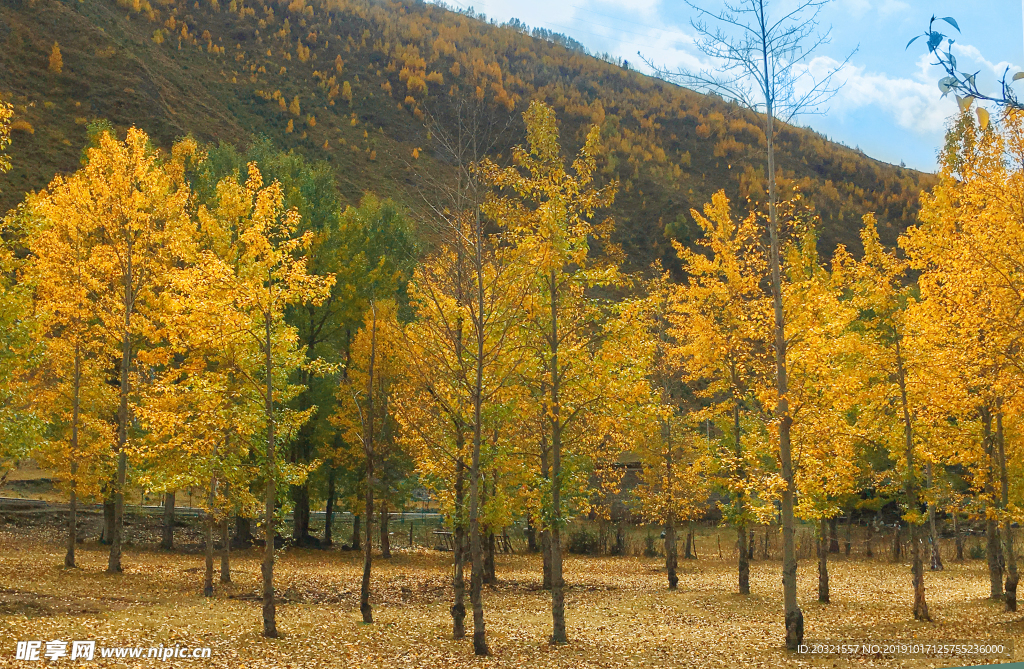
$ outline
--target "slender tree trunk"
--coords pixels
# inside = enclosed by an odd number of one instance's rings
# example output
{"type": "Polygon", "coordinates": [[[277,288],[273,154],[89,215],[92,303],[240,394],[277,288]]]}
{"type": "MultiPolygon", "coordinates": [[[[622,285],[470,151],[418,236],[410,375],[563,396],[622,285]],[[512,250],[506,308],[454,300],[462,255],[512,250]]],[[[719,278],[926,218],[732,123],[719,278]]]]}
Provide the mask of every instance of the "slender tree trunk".
{"type": "MultiPolygon", "coordinates": [[[[69,507],[67,547],[64,564],[68,568],[72,568],[76,567],[75,558],[75,547],[77,539],[77,504],[76,483],[73,478],[69,498],[69,507]]],[[[76,474],[78,467],[77,461],[73,461],[71,466],[72,478],[76,474]]]]}
{"type": "MultiPolygon", "coordinates": [[[[361,583],[360,608],[364,624],[369,624],[373,623],[372,612],[372,607],[369,602],[370,592],[370,583],[372,564],[372,529],[373,499],[373,487],[368,484],[366,489],[365,500],[365,510],[367,519],[363,549],[363,570],[361,583]]],[[[372,482],[373,468],[372,458],[367,458],[367,480],[372,482]]]]}
{"type": "Polygon", "coordinates": [[[1001,510],[1003,514],[1002,530],[1003,546],[1006,568],[1005,595],[1005,611],[1010,612],[1017,612],[1017,598],[1016,594],[1019,578],[1013,541],[1013,528],[1009,517],[1006,513],[1008,502],[1009,489],[1007,460],[1003,427],[1001,404],[996,416],[996,443],[998,451],[1001,491],[1001,510]]]}
{"type": "Polygon", "coordinates": [[[230,572],[230,543],[228,517],[225,515],[220,524],[221,542],[220,583],[231,583],[230,572]]]}
{"type": "Polygon", "coordinates": [[[828,553],[837,554],[840,552],[840,548],[838,534],[838,516],[829,519],[829,540],[828,553]]]}
{"type": "Polygon", "coordinates": [[[685,559],[697,559],[693,547],[693,535],[694,537],[692,521],[688,523],[688,528],[685,547],[685,559]]]}
{"type": "Polygon", "coordinates": [[[240,548],[244,548],[251,547],[255,541],[252,532],[252,519],[239,515],[235,515],[235,537],[234,541],[236,546],[240,548]]]}
{"type": "Polygon", "coordinates": [[[124,506],[124,488],[126,483],[128,426],[130,420],[128,403],[130,387],[131,343],[131,319],[134,298],[132,290],[134,276],[130,251],[127,255],[127,265],[124,280],[124,331],[122,335],[122,349],[120,375],[117,444],[118,457],[117,462],[116,483],[114,493],[114,519],[107,573],[113,574],[122,572],[121,562],[124,506]]]}
{"type": "Polygon", "coordinates": [[[112,539],[114,531],[115,513],[115,504],[112,497],[104,500],[103,505],[103,526],[101,532],[100,543],[108,545],[112,543],[112,539]]]}
{"type": "MultiPolygon", "coordinates": [[[[944,568],[941,557],[941,547],[939,534],[937,530],[936,515],[936,509],[933,501],[929,501],[927,505],[929,528],[930,550],[930,570],[943,570],[944,568]]],[[[926,484],[931,492],[933,489],[932,463],[930,461],[926,463],[926,484]]]]}
{"type": "MultiPolygon", "coordinates": [[[[205,573],[203,593],[205,597],[212,597],[214,592],[213,580],[215,547],[214,546],[214,506],[216,498],[216,490],[217,484],[215,475],[211,480],[208,498],[208,505],[205,520],[205,573]]],[[[216,458],[216,452],[213,457],[216,458]]]]}
{"type": "MultiPolygon", "coordinates": [[[[542,555],[543,567],[543,575],[542,588],[550,591],[552,583],[552,577],[550,528],[546,527],[541,532],[542,555]]],[[[548,459],[548,450],[546,438],[542,438],[541,449],[541,472],[543,480],[550,481],[550,471],[548,459]]],[[[621,534],[622,521],[619,525],[621,534]]]]}
{"type": "Polygon", "coordinates": [[[527,522],[526,533],[528,552],[535,553],[538,551],[537,534],[536,529],[532,522],[532,517],[527,514],[527,522]]]}
{"type": "Polygon", "coordinates": [[[903,555],[903,548],[901,535],[902,525],[897,521],[892,540],[892,559],[893,563],[902,561],[903,555]]]}
{"type": "Polygon", "coordinates": [[[741,524],[736,527],[737,535],[738,557],[738,588],[739,594],[744,595],[750,594],[749,578],[750,566],[747,547],[747,528],[741,524]]]}
{"type": "MultiPolygon", "coordinates": [[[[896,348],[897,378],[900,390],[904,427],[906,467],[905,482],[905,491],[908,508],[916,511],[919,506],[917,485],[914,469],[914,447],[912,422],[907,395],[906,378],[903,362],[900,340],[896,339],[896,348]]],[[[910,520],[910,533],[914,597],[914,615],[917,620],[931,620],[925,596],[924,573],[919,534],[920,525],[910,520]]]]}
{"type": "Polygon", "coordinates": [[[552,516],[550,541],[551,547],[552,581],[552,609],[553,627],[551,643],[562,644],[567,642],[564,597],[563,562],[561,530],[562,517],[561,498],[562,450],[561,395],[560,391],[561,371],[558,360],[559,341],[557,284],[555,270],[550,271],[551,321],[551,328],[549,345],[551,353],[551,387],[550,404],[548,408],[551,426],[552,476],[552,516]]]}
{"type": "Polygon", "coordinates": [[[369,602],[372,561],[372,527],[374,495],[373,493],[375,456],[374,449],[374,428],[375,416],[374,385],[376,350],[376,312],[374,303],[371,299],[370,307],[372,316],[371,342],[366,391],[366,414],[363,420],[363,432],[362,436],[366,468],[365,512],[367,521],[365,538],[363,571],[361,583],[360,608],[364,624],[373,623],[372,608],[369,602]]]}
{"type": "Polygon", "coordinates": [[[959,523],[959,512],[955,511],[952,515],[956,557],[955,556],[956,561],[961,562],[965,560],[963,550],[964,548],[963,533],[959,523]]]}
{"type": "Polygon", "coordinates": [[[495,545],[496,543],[495,534],[489,529],[487,533],[487,540],[485,548],[484,563],[484,582],[488,585],[497,585],[495,562],[495,545]]]}
{"type": "Polygon", "coordinates": [[[265,476],[264,519],[265,541],[263,561],[261,566],[262,580],[262,594],[263,636],[269,638],[277,638],[275,594],[273,580],[273,571],[275,555],[275,538],[276,464],[275,424],[273,398],[273,357],[271,321],[269,314],[265,319],[265,338],[263,342],[265,357],[266,391],[265,400],[265,416],[267,423],[265,462],[265,476]]]}
{"type": "Polygon", "coordinates": [[[173,546],[174,516],[175,516],[175,495],[174,491],[164,492],[164,502],[162,532],[161,548],[165,550],[171,550],[173,546]]]}
{"type": "Polygon", "coordinates": [[[76,341],[75,350],[73,380],[72,419],[72,430],[70,448],[71,463],[70,467],[71,473],[69,500],[68,532],[67,547],[64,564],[66,568],[75,568],[75,548],[77,536],[77,481],[79,442],[79,425],[81,378],[81,347],[76,341]]]}
{"type": "Polygon", "coordinates": [[[392,556],[390,548],[389,517],[388,505],[386,499],[381,499],[380,522],[380,535],[381,557],[389,560],[392,556]]]}
{"type": "Polygon", "coordinates": [[[325,523],[323,544],[326,548],[333,544],[333,520],[334,504],[336,493],[336,469],[332,466],[329,471],[328,480],[328,485],[325,514],[325,523]]]}
{"type": "MultiPolygon", "coordinates": [[[[990,580],[990,599],[1003,599],[1002,568],[999,558],[999,545],[1000,541],[997,522],[991,513],[986,513],[986,555],[990,580]]],[[[987,499],[994,499],[995,459],[995,437],[992,430],[992,414],[988,407],[982,407],[981,411],[984,434],[983,442],[988,461],[988,474],[984,486],[984,490],[987,499]]]]}
{"type": "Polygon", "coordinates": [[[361,519],[360,514],[353,514],[353,527],[351,539],[351,544],[352,550],[361,550],[361,519]]]}
{"type": "MultiPolygon", "coordinates": [[[[750,595],[749,582],[749,559],[747,547],[747,528],[743,520],[745,509],[743,492],[737,492],[735,499],[735,503],[738,520],[736,528],[737,534],[738,564],[738,592],[742,595],[750,595]]],[[[735,456],[740,464],[736,475],[741,480],[745,479],[745,469],[742,464],[742,450],[740,412],[739,400],[734,403],[733,412],[733,420],[735,456]]]]}
{"type": "Polygon", "coordinates": [[[844,546],[845,556],[850,558],[852,547],[852,535],[853,511],[851,510],[848,516],[845,531],[844,546]]]}
{"type": "Polygon", "coordinates": [[[309,544],[309,520],[310,516],[309,493],[308,483],[304,482],[303,484],[291,487],[292,498],[294,503],[293,515],[293,526],[292,541],[295,546],[305,546],[309,544]]]}
{"type": "MultiPolygon", "coordinates": [[[[793,469],[790,436],[792,418],[789,414],[788,391],[787,344],[785,333],[777,209],[777,199],[774,148],[774,111],[770,97],[767,101],[766,126],[766,138],[768,158],[770,263],[774,321],[774,345],[776,365],[776,382],[777,396],[775,415],[779,422],[779,457],[781,473],[785,486],[782,491],[781,507],[783,546],[783,588],[786,636],[786,647],[790,650],[796,650],[803,641],[804,631],[803,616],[797,601],[797,559],[795,551],[795,478],[793,469]]],[[[765,81],[771,81],[768,69],[767,38],[762,34],[764,46],[763,61],[765,69],[765,81]]]]}
{"type": "MultiPolygon", "coordinates": [[[[465,511],[464,486],[465,464],[460,456],[456,461],[454,534],[454,555],[453,604],[450,610],[453,622],[453,639],[464,639],[466,634],[464,621],[466,616],[464,567],[465,559],[465,522],[464,517],[465,511]]],[[[461,431],[456,435],[458,452],[462,452],[462,437],[461,431]]]]}
{"type": "Polygon", "coordinates": [[[674,513],[670,512],[667,514],[665,526],[665,545],[666,567],[669,590],[676,590],[679,580],[677,575],[678,557],[675,521],[674,513]]]}
{"type": "Polygon", "coordinates": [[[828,554],[830,551],[826,545],[827,537],[828,522],[824,517],[820,520],[819,527],[819,533],[817,550],[818,564],[818,601],[822,603],[830,603],[828,561],[828,554]]]}
{"type": "Polygon", "coordinates": [[[473,326],[476,344],[474,361],[475,375],[472,396],[474,417],[472,453],[470,469],[470,540],[472,567],[471,580],[471,601],[473,610],[474,630],[473,640],[474,652],[477,656],[486,656],[490,653],[486,638],[482,596],[482,586],[484,577],[483,550],[479,515],[481,502],[481,458],[483,422],[483,384],[485,332],[484,275],[482,252],[482,224],[480,207],[475,208],[475,227],[474,262],[476,297],[476,313],[473,320],[473,326]]]}
{"type": "Polygon", "coordinates": [[[866,557],[871,558],[873,557],[872,541],[874,537],[878,515],[876,512],[876,516],[873,522],[869,524],[867,528],[865,552],[866,557]]]}

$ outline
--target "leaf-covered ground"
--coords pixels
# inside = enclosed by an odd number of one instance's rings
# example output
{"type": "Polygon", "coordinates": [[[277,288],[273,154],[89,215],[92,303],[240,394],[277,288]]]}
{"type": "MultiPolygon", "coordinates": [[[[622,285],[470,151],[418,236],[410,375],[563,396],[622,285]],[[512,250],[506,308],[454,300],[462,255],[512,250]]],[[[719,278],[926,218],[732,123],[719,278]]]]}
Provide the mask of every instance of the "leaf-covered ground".
{"type": "MultiPolygon", "coordinates": [[[[569,646],[550,647],[550,596],[542,589],[539,556],[498,556],[499,587],[485,590],[486,622],[493,657],[474,659],[470,641],[450,640],[449,554],[422,549],[397,552],[391,560],[375,559],[373,584],[375,625],[361,625],[357,607],[361,556],[347,551],[283,550],[277,563],[279,640],[261,639],[258,550],[233,553],[232,585],[218,587],[214,599],[200,597],[203,556],[129,548],[124,556],[125,574],[105,576],[105,547],[87,543],[78,549],[79,570],[65,570],[57,528],[27,530],[7,524],[0,533],[0,666],[31,666],[14,660],[16,640],[92,639],[103,645],[213,647],[211,660],[170,660],[180,666],[248,667],[744,667],[963,666],[972,661],[866,658],[851,660],[802,657],[782,651],[780,562],[760,559],[752,564],[750,597],[734,595],[735,573],[731,560],[683,561],[679,592],[668,593],[659,558],[568,558],[566,565],[569,646]]],[[[910,618],[910,577],[908,565],[840,558],[832,561],[832,605],[816,604],[817,577],[814,562],[801,562],[799,583],[808,639],[1024,639],[1024,614],[1004,614],[1001,605],[986,599],[988,585],[984,560],[948,564],[946,571],[926,574],[928,599],[935,623],[917,623],[910,618]]],[[[159,660],[101,660],[89,666],[169,666],[159,660]]]]}

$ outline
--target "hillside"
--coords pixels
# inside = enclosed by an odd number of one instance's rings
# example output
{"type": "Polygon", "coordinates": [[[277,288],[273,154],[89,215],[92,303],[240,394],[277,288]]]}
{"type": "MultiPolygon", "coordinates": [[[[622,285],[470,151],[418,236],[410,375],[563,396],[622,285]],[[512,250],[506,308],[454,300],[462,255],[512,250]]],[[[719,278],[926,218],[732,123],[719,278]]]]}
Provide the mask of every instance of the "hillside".
{"type": "MultiPolygon", "coordinates": [[[[534,97],[548,101],[558,112],[566,148],[573,151],[591,123],[600,123],[609,154],[601,169],[604,178],[618,177],[623,185],[614,208],[618,238],[635,268],[672,255],[667,236],[688,240],[695,232],[688,213],[721,187],[732,197],[764,197],[763,134],[757,117],[715,98],[703,96],[581,52],[572,42],[519,24],[499,26],[434,5],[410,1],[332,0],[7,0],[0,8],[0,95],[15,103],[14,168],[0,188],[0,213],[18,202],[26,190],[43,187],[54,174],[77,168],[89,119],[107,118],[119,128],[137,124],[164,146],[188,132],[205,141],[245,144],[254,134],[266,135],[279,145],[334,165],[343,199],[351,202],[370,189],[416,208],[426,172],[441,177],[449,168],[438,158],[424,124],[425,114],[439,115],[459,97],[479,97],[508,128],[493,151],[507,156],[507,147],[523,141],[519,113],[534,97]],[[47,68],[55,40],[62,54],[63,70],[58,74],[47,68]]],[[[824,222],[820,243],[826,252],[841,241],[855,247],[861,213],[876,211],[885,242],[914,221],[919,190],[931,186],[933,176],[879,162],[806,129],[785,126],[780,132],[778,161],[784,189],[798,186],[816,206],[824,222]]]]}

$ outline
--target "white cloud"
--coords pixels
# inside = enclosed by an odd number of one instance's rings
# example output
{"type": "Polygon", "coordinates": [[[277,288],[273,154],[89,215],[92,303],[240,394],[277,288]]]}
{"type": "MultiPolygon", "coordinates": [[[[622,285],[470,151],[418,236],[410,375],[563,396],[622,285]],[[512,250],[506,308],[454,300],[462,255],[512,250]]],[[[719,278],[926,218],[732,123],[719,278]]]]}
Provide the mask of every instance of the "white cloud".
{"type": "MultiPolygon", "coordinates": [[[[878,106],[901,127],[922,135],[930,135],[943,132],[948,117],[956,112],[955,102],[950,98],[943,99],[935,83],[940,78],[936,68],[928,68],[925,62],[925,71],[915,79],[890,76],[883,72],[869,72],[863,67],[850,64],[837,75],[837,82],[842,84],[836,96],[830,103],[830,111],[839,116],[867,106],[878,106]]],[[[813,60],[809,68],[812,75],[822,76],[838,65],[838,61],[827,57],[820,57],[813,60]]]]}

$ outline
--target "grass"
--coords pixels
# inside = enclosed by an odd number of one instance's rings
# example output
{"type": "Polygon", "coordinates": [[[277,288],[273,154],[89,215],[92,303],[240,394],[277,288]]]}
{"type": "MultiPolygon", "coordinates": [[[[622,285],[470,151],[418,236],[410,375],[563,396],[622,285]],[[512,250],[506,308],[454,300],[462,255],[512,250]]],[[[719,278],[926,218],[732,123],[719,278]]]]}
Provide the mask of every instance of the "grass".
{"type": "MultiPolygon", "coordinates": [[[[959,666],[972,661],[868,658],[860,661],[802,657],[782,650],[780,563],[776,560],[754,560],[749,598],[735,595],[735,568],[728,556],[681,562],[679,591],[668,593],[660,558],[567,556],[566,568],[569,645],[550,647],[550,594],[541,589],[540,558],[534,555],[498,555],[499,586],[484,591],[488,639],[494,655],[479,660],[472,657],[471,642],[450,640],[450,555],[427,549],[399,549],[391,560],[375,559],[372,585],[375,623],[364,627],[357,612],[361,555],[342,551],[290,550],[281,552],[276,566],[280,639],[267,640],[260,637],[259,552],[251,549],[233,554],[232,584],[218,587],[213,599],[201,598],[202,558],[190,544],[190,554],[156,551],[143,541],[125,551],[123,575],[105,576],[106,548],[89,542],[78,547],[79,569],[65,571],[59,525],[4,525],[0,532],[0,584],[0,665],[13,660],[15,640],[94,639],[100,645],[164,645],[211,646],[213,659],[193,663],[220,667],[350,666],[369,667],[613,667],[625,666],[752,667],[959,666]]],[[[950,562],[945,571],[925,574],[933,623],[914,622],[910,613],[910,582],[908,565],[839,557],[831,562],[832,605],[814,602],[817,580],[813,562],[802,562],[798,580],[808,640],[853,639],[1023,639],[1024,616],[1003,613],[1001,604],[986,599],[988,584],[984,561],[950,562]]],[[[146,666],[154,660],[136,660],[130,666],[146,666]]]]}

